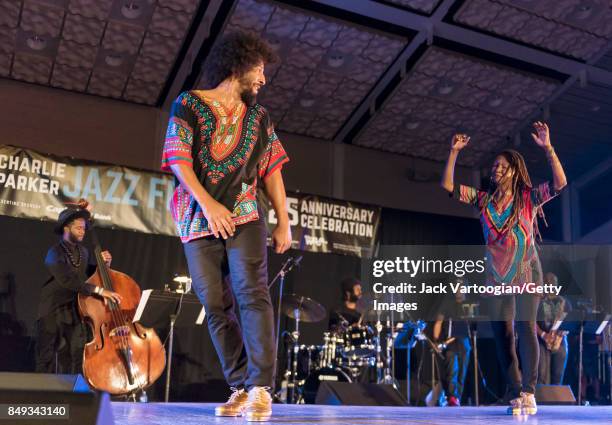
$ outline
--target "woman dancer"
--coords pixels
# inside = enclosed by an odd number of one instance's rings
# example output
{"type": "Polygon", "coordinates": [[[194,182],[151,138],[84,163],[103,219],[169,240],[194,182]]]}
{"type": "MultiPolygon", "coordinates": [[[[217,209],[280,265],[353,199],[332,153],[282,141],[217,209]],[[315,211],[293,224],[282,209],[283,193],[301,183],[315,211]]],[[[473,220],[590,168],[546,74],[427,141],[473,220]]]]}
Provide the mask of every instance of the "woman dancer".
{"type": "MultiPolygon", "coordinates": [[[[453,179],[455,163],[461,149],[468,145],[470,138],[464,134],[457,134],[453,137],[449,156],[441,183],[443,188],[460,201],[474,205],[478,208],[487,250],[488,266],[487,283],[495,285],[505,284],[520,285],[525,282],[542,283],[541,267],[535,245],[535,239],[538,234],[537,217],[542,215],[542,205],[557,195],[567,183],[562,166],[550,142],[549,129],[545,123],[535,122],[532,136],[536,144],[544,150],[553,172],[553,187],[547,182],[533,187],[522,155],[513,150],[505,150],[496,157],[491,170],[491,184],[488,190],[484,191],[463,185],[455,185],[453,179]]],[[[515,415],[534,415],[537,411],[535,393],[538,365],[539,349],[535,326],[539,300],[538,296],[531,294],[499,296],[491,298],[492,311],[502,316],[492,323],[499,361],[505,373],[509,385],[510,405],[507,413],[515,415]],[[519,365],[515,347],[514,325],[518,336],[522,372],[519,365]]]]}

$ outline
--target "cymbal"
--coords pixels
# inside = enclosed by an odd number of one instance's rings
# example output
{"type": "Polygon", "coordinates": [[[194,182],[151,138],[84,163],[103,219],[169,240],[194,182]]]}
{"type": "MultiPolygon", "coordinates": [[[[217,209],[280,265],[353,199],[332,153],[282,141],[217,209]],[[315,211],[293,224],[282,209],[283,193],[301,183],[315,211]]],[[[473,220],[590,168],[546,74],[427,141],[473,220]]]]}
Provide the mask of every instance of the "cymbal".
{"type": "Polygon", "coordinates": [[[294,294],[290,294],[283,296],[281,308],[283,313],[289,317],[295,319],[297,309],[299,312],[299,320],[302,322],[317,322],[323,319],[326,314],[326,310],[322,305],[310,298],[294,294]]]}

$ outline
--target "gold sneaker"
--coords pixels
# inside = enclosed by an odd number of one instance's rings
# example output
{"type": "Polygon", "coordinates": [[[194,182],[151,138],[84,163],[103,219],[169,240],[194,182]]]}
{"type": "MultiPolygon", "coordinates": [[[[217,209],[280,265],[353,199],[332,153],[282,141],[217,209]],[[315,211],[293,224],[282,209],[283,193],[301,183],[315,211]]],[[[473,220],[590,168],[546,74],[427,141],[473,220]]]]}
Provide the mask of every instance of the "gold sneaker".
{"type": "Polygon", "coordinates": [[[522,415],[523,413],[523,401],[522,392],[520,396],[514,399],[510,400],[510,405],[507,409],[507,414],[510,415],[522,415]]]}
{"type": "Polygon", "coordinates": [[[269,420],[272,414],[272,400],[267,387],[253,387],[248,392],[248,399],[244,413],[247,422],[257,422],[269,420]]]}
{"type": "Polygon", "coordinates": [[[215,408],[215,416],[233,417],[237,417],[242,415],[247,403],[248,397],[247,392],[243,389],[232,388],[232,393],[226,403],[222,405],[215,408]]]}
{"type": "Polygon", "coordinates": [[[522,402],[522,409],[524,415],[535,415],[537,412],[537,406],[534,394],[529,393],[521,392],[522,402]]]}

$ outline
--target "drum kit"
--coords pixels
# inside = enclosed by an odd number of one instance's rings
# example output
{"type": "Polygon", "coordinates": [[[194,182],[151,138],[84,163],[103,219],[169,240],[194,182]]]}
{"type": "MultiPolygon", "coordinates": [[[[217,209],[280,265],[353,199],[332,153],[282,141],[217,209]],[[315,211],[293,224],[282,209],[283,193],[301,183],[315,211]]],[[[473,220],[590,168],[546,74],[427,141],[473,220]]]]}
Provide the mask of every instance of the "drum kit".
{"type": "Polygon", "coordinates": [[[304,345],[300,343],[300,322],[312,323],[322,321],[326,316],[326,309],[318,302],[310,298],[294,294],[282,296],[281,313],[294,320],[293,332],[285,332],[286,349],[286,367],[283,386],[286,390],[280,398],[287,403],[314,403],[318,388],[322,381],[347,382],[364,381],[396,385],[393,372],[393,353],[396,339],[400,336],[404,329],[423,329],[410,323],[399,323],[392,326],[390,322],[383,324],[380,319],[380,313],[372,312],[362,314],[358,322],[351,324],[346,320],[330,331],[323,332],[322,345],[304,345]]]}

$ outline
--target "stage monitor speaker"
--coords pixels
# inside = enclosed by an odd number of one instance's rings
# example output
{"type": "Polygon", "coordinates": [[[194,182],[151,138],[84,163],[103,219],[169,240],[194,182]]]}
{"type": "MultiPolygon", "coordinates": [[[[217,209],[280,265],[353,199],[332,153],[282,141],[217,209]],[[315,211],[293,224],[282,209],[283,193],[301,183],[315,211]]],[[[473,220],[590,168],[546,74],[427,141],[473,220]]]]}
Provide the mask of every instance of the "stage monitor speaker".
{"type": "Polygon", "coordinates": [[[336,382],[325,381],[320,384],[317,394],[315,404],[332,405],[376,406],[405,406],[406,402],[397,390],[391,385],[379,384],[369,384],[336,382]]]}
{"type": "Polygon", "coordinates": [[[539,384],[536,388],[536,399],[538,404],[545,405],[572,405],[576,404],[576,400],[569,385],[547,385],[539,384]]]}
{"type": "Polygon", "coordinates": [[[110,397],[108,393],[92,391],[81,375],[65,375],[26,373],[16,373],[0,372],[0,404],[4,405],[0,411],[0,424],[4,424],[7,418],[11,424],[10,419],[15,418],[14,423],[21,425],[39,425],[47,423],[55,423],[67,425],[115,425],[110,404],[110,397]],[[62,405],[67,406],[65,413],[60,409],[49,408],[45,407],[30,411],[31,416],[25,418],[20,415],[18,420],[16,415],[8,416],[7,405],[38,405],[43,406],[62,405]],[[44,417],[50,413],[64,414],[60,417],[44,417]]]}

